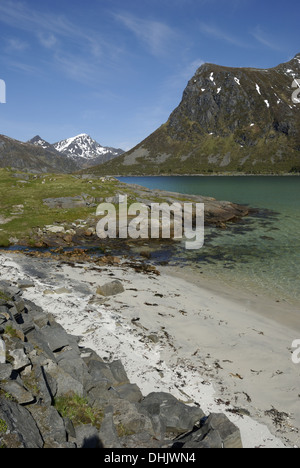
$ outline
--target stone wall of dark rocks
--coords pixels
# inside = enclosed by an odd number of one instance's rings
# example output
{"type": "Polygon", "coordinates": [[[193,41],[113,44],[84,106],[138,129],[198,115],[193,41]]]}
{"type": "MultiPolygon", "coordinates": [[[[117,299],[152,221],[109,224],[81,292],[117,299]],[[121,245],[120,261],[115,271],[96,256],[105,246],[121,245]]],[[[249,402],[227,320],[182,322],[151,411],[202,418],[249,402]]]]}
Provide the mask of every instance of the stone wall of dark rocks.
{"type": "Polygon", "coordinates": [[[80,338],[68,334],[55,320],[50,311],[45,311],[28,300],[22,298],[22,289],[3,281],[0,285],[0,345],[5,344],[6,355],[0,364],[0,447],[11,448],[210,448],[242,448],[240,430],[223,414],[205,415],[199,406],[187,406],[168,393],[152,393],[144,397],[138,386],[130,382],[121,361],[105,362],[92,350],[80,346],[80,338]],[[78,414],[65,414],[58,403],[64,400],[68,410],[74,400],[81,402],[78,414]]]}

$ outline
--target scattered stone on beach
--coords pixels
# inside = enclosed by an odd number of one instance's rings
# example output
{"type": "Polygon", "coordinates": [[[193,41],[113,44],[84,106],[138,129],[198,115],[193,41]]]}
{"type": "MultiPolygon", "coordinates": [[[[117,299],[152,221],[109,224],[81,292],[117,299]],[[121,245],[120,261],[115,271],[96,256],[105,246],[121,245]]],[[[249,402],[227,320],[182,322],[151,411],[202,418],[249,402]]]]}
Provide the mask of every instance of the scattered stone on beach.
{"type": "Polygon", "coordinates": [[[148,335],[148,339],[152,341],[153,343],[157,343],[159,342],[159,338],[157,334],[153,333],[152,333],[148,335]]]}
{"type": "Polygon", "coordinates": [[[112,296],[123,293],[125,290],[121,282],[117,280],[113,280],[115,281],[110,282],[98,287],[96,293],[105,297],[110,296],[112,296]]]}
{"type": "Polygon", "coordinates": [[[43,291],[43,295],[54,295],[54,291],[49,289],[47,289],[43,291]]]}
{"type": "Polygon", "coordinates": [[[71,292],[70,290],[64,287],[60,288],[56,289],[55,288],[54,293],[58,295],[65,294],[70,294],[71,292]]]}
{"type": "Polygon", "coordinates": [[[138,386],[130,381],[121,361],[105,362],[93,350],[80,346],[80,338],[70,335],[55,320],[53,316],[30,301],[22,299],[23,291],[6,283],[0,282],[2,329],[1,337],[6,347],[6,363],[0,363],[0,448],[172,448],[179,444],[181,448],[195,448],[202,445],[208,448],[218,446],[234,448],[241,446],[239,430],[223,415],[212,415],[207,419],[200,407],[186,405],[168,393],[152,393],[145,398],[138,386]]]}
{"type": "Polygon", "coordinates": [[[35,286],[34,282],[25,280],[19,280],[17,284],[20,289],[26,289],[33,288],[35,286]]]}
{"type": "Polygon", "coordinates": [[[58,288],[54,290],[47,289],[43,291],[43,294],[46,295],[55,295],[53,294],[59,295],[66,294],[70,294],[71,292],[70,290],[64,287],[60,288],[58,288]]]}
{"type": "MultiPolygon", "coordinates": [[[[96,296],[92,296],[88,303],[94,305],[102,305],[109,300],[108,297],[104,297],[103,295],[102,297],[96,296]]],[[[102,315],[99,311],[98,313],[100,317],[102,315]]]]}

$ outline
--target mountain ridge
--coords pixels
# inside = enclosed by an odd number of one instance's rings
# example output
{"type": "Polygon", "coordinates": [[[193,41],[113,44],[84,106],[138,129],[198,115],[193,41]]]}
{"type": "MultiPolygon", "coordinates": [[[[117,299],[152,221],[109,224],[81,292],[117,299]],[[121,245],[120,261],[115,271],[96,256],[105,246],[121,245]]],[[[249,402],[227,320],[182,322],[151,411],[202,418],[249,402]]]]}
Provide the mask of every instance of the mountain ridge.
{"type": "Polygon", "coordinates": [[[4,168],[9,167],[23,171],[27,171],[39,173],[70,173],[77,170],[77,166],[73,161],[62,158],[60,154],[46,148],[28,143],[22,142],[4,135],[0,135],[0,167],[4,168]]]}
{"type": "Polygon", "coordinates": [[[88,134],[84,133],[51,144],[47,142],[38,135],[27,142],[31,144],[42,147],[58,154],[74,162],[78,169],[89,167],[93,165],[101,164],[124,153],[123,149],[117,149],[110,147],[105,147],[101,145],[95,140],[91,138],[88,134]]]}
{"type": "Polygon", "coordinates": [[[292,97],[295,90],[295,79],[300,76],[300,53],[291,60],[269,69],[245,68],[236,68],[207,63],[202,65],[188,82],[179,105],[171,114],[168,121],[131,150],[100,167],[93,167],[90,171],[96,173],[126,175],[142,175],[214,173],[236,172],[241,173],[286,173],[297,169],[300,165],[300,99],[293,102],[292,97]]]}
{"type": "Polygon", "coordinates": [[[26,142],[23,142],[4,135],[0,135],[0,167],[4,168],[9,167],[23,171],[27,171],[39,173],[74,173],[84,168],[88,168],[94,165],[101,164],[123,153],[124,150],[107,147],[103,147],[87,134],[81,134],[77,136],[54,144],[49,143],[38,135],[26,142]]]}

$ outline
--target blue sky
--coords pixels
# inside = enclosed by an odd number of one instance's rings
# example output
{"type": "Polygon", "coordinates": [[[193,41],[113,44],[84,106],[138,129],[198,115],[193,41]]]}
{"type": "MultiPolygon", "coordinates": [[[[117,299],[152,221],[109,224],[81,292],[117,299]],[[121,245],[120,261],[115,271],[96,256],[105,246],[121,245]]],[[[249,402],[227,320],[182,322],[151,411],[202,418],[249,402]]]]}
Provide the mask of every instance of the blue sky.
{"type": "Polygon", "coordinates": [[[300,52],[300,3],[295,0],[264,0],[46,0],[0,0],[0,79],[5,81],[7,89],[7,104],[0,104],[0,133],[25,142],[37,134],[51,143],[82,133],[88,133],[103,145],[130,149],[159,127],[179,103],[186,84],[201,64],[207,62],[230,66],[267,68],[289,60],[300,52]]]}

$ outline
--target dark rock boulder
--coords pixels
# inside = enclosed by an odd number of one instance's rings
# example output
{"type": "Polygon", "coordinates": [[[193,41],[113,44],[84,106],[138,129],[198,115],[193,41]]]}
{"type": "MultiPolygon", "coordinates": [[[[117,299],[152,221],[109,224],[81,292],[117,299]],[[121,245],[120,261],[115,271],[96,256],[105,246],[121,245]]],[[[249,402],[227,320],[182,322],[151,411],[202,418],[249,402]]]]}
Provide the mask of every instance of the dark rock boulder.
{"type": "Polygon", "coordinates": [[[191,448],[237,448],[235,449],[243,448],[239,429],[223,414],[212,414],[203,421],[200,428],[197,428],[193,431],[179,438],[174,444],[173,448],[182,448],[186,449],[191,448]]]}
{"type": "Polygon", "coordinates": [[[192,430],[195,425],[205,416],[202,410],[198,407],[191,407],[182,403],[173,396],[166,393],[150,393],[141,403],[141,410],[150,416],[152,420],[157,433],[161,434],[163,437],[168,436],[171,434],[175,436],[186,432],[192,430]]]}
{"type": "Polygon", "coordinates": [[[12,448],[41,448],[44,446],[44,442],[34,419],[27,409],[14,402],[4,398],[0,398],[0,421],[2,420],[6,426],[6,432],[1,434],[2,444],[3,444],[12,448]]]}
{"type": "Polygon", "coordinates": [[[117,280],[111,282],[104,285],[98,287],[97,290],[97,294],[107,297],[108,296],[112,296],[123,293],[125,290],[121,282],[117,280]]]}

